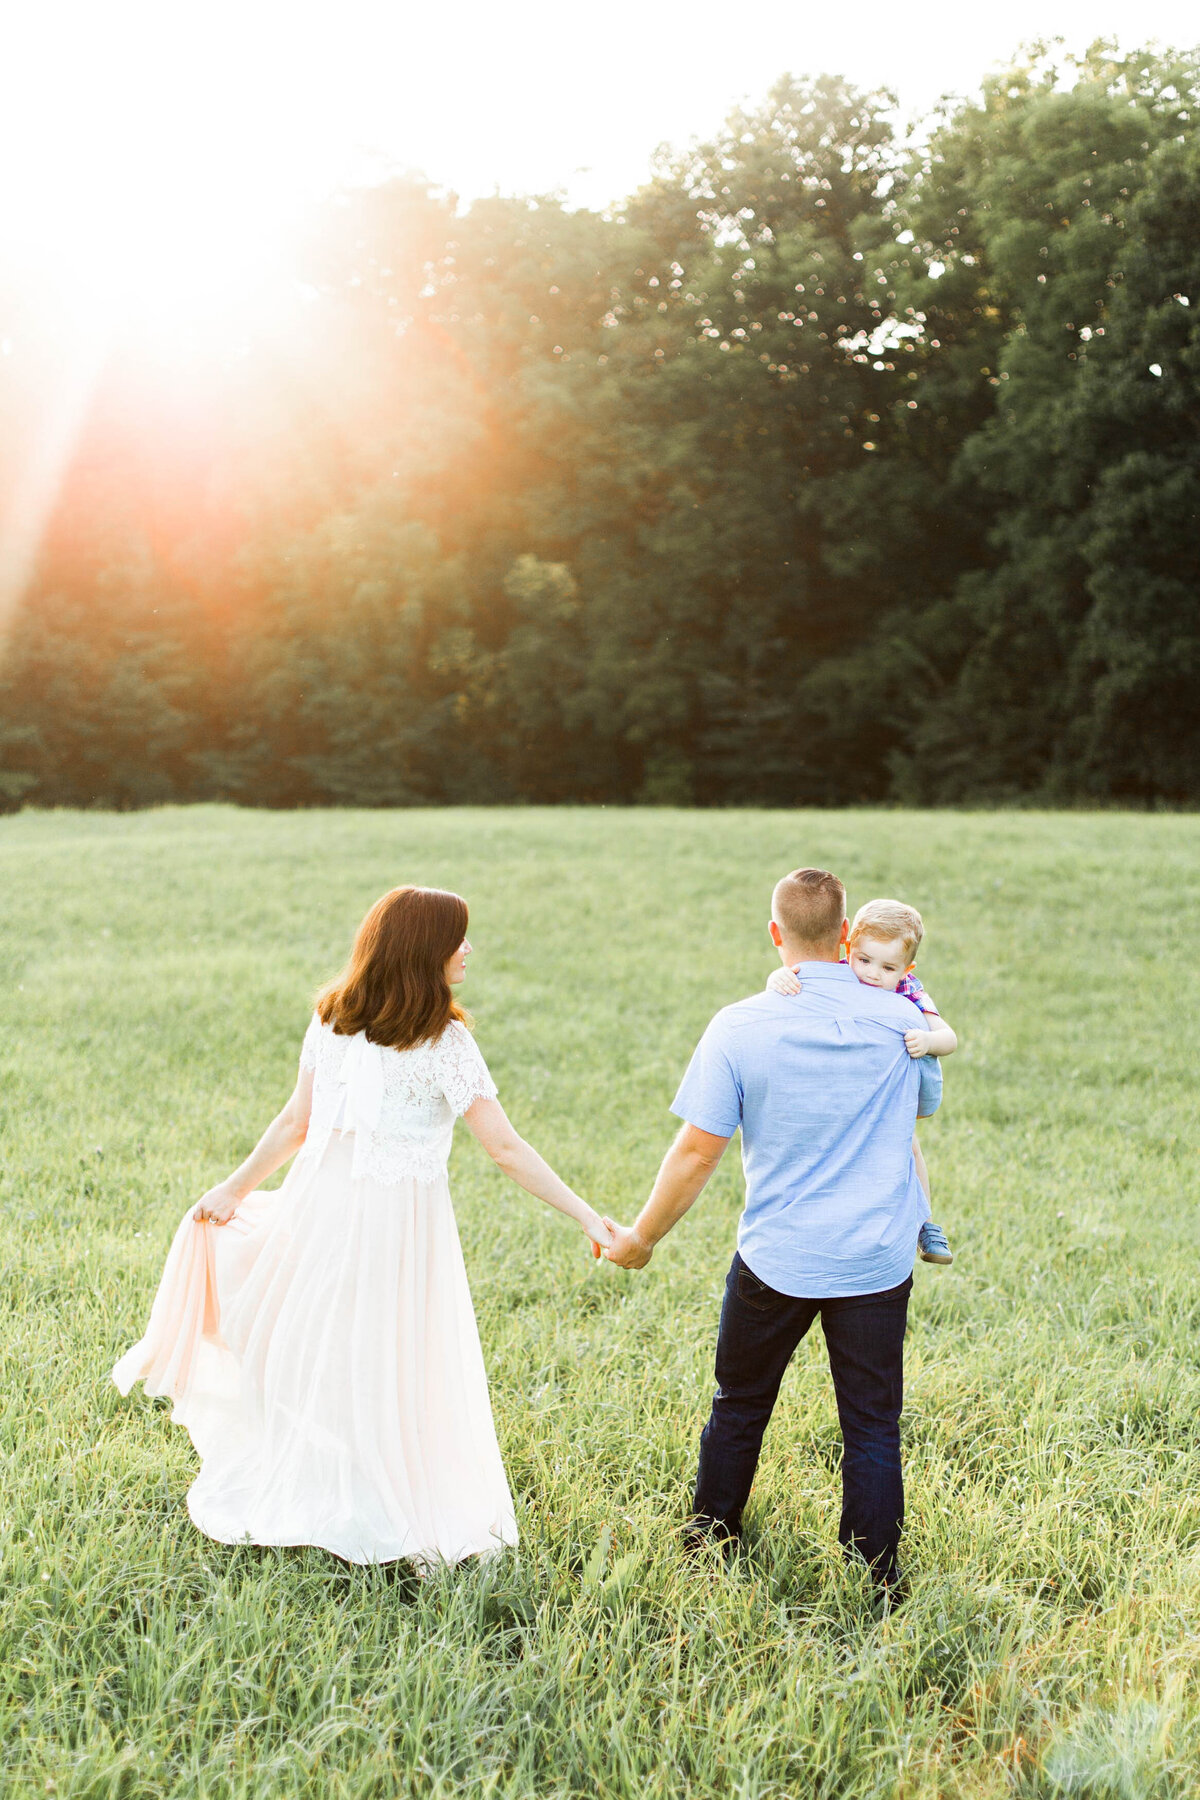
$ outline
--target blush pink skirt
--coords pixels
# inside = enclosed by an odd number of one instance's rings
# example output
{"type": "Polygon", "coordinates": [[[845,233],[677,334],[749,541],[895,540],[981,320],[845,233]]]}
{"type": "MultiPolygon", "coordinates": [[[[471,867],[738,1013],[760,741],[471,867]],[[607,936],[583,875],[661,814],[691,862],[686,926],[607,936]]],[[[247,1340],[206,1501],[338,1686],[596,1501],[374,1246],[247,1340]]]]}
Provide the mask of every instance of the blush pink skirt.
{"type": "Polygon", "coordinates": [[[301,1154],[278,1191],[253,1193],[224,1227],[194,1221],[190,1209],[174,1236],[145,1336],[115,1366],[112,1377],[124,1395],[139,1378],[148,1394],[171,1397],[174,1421],[187,1428],[203,1465],[188,1495],[189,1514],[199,1530],[220,1542],[319,1546],[350,1562],[364,1564],[410,1558],[421,1564],[450,1563],[517,1543],[514,1512],[494,1427],[481,1349],[447,1181],[386,1184],[351,1176],[353,1139],[336,1131],[314,1165],[301,1154]]]}

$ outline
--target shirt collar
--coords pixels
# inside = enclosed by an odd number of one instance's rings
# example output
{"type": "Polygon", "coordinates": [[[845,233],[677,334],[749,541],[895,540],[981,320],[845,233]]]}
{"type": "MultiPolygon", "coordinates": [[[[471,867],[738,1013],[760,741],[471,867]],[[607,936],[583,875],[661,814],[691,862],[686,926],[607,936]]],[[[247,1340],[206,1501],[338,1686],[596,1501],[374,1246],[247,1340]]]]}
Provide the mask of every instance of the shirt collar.
{"type": "Polygon", "coordinates": [[[797,965],[788,965],[796,970],[801,979],[808,979],[828,977],[837,980],[848,980],[858,982],[849,963],[836,963],[819,960],[803,961],[797,965]]]}

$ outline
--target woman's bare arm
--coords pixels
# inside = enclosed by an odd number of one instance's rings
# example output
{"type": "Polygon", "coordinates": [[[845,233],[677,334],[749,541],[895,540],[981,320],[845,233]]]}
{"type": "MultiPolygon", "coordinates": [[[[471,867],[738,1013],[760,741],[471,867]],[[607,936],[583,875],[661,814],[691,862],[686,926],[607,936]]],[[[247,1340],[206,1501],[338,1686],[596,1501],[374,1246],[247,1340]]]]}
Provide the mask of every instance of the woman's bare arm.
{"type": "Polygon", "coordinates": [[[498,1100],[480,1097],[467,1109],[463,1116],[470,1130],[504,1173],[531,1194],[575,1220],[592,1241],[606,1247],[612,1242],[612,1234],[594,1209],[565,1184],[534,1148],[517,1134],[498,1100]]]}
{"type": "Polygon", "coordinates": [[[296,1153],[305,1140],[311,1110],[313,1075],[312,1070],[302,1069],[293,1092],[285,1106],[267,1128],[250,1154],[234,1172],[206,1193],[197,1205],[193,1216],[198,1220],[208,1220],[216,1224],[225,1224],[242,1200],[296,1153]]]}

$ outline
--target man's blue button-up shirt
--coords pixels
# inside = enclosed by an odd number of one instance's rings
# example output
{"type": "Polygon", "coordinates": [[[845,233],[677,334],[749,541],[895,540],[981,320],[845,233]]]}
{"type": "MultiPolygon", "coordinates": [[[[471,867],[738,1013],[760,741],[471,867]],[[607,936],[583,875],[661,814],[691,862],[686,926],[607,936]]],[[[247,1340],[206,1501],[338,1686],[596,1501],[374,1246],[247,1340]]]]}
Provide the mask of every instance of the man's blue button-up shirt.
{"type": "Polygon", "coordinates": [[[737,1244],[744,1261],[765,1284],[788,1295],[821,1298],[882,1291],[899,1284],[912,1272],[919,1227],[929,1214],[910,1148],[916,1117],[937,1110],[943,1081],[937,1059],[909,1057],[903,1032],[926,1021],[911,1000],[861,984],[846,963],[806,962],[797,968],[803,992],[791,997],[764,991],[724,1009],[710,1022],[682,1081],[671,1111],[706,1132],[729,1138],[741,1126],[746,1193],[737,1244]]]}

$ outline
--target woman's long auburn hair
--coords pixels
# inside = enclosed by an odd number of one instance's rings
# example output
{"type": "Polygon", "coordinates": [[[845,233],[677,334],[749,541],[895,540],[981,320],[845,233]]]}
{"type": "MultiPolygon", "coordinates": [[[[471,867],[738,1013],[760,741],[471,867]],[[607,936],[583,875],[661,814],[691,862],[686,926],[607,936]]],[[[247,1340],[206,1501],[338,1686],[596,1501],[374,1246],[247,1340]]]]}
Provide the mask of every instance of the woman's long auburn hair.
{"type": "Polygon", "coordinates": [[[444,967],[463,942],[468,924],[468,905],[458,894],[438,889],[402,885],[383,895],[369,910],[357,931],[349,960],[342,972],[317,995],[317,1016],[338,1034],[349,1036],[363,1030],[371,1042],[399,1050],[438,1038],[452,1019],[470,1023],[467,1013],[454,1001],[444,967]]]}

